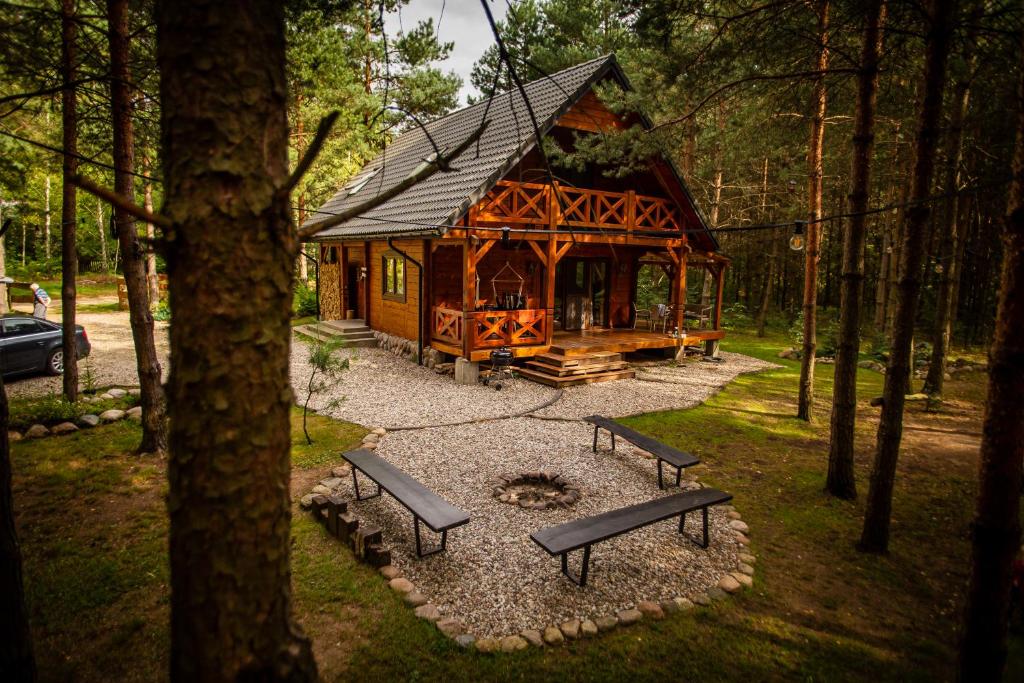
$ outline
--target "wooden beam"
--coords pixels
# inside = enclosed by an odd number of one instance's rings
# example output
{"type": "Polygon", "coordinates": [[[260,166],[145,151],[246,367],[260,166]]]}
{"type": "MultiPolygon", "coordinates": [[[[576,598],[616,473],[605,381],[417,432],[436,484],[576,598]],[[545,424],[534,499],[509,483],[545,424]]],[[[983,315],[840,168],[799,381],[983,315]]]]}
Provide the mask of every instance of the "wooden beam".
{"type": "Polygon", "coordinates": [[[364,251],[364,263],[366,270],[366,278],[364,279],[363,314],[366,325],[372,327],[371,322],[371,302],[372,282],[371,278],[375,276],[373,265],[371,262],[371,245],[369,241],[364,241],[363,245],[364,251]]]}
{"type": "Polygon", "coordinates": [[[463,250],[463,306],[464,316],[463,339],[463,356],[468,358],[472,349],[473,329],[468,313],[474,311],[476,307],[476,247],[472,240],[465,240],[463,250]]]}
{"type": "Polygon", "coordinates": [[[554,257],[554,264],[556,265],[568,252],[575,244],[571,241],[567,241],[560,247],[557,250],[554,257]]]}
{"type": "Polygon", "coordinates": [[[340,270],[339,279],[341,310],[341,318],[345,319],[346,310],[355,308],[350,300],[352,295],[348,290],[348,279],[347,275],[348,269],[348,247],[343,243],[338,245],[339,253],[339,264],[340,270]]]}
{"type": "Polygon", "coordinates": [[[527,242],[543,266],[546,267],[547,265],[547,256],[535,240],[527,240],[527,242]]]}
{"type": "Polygon", "coordinates": [[[716,275],[717,281],[717,290],[715,311],[714,318],[714,329],[717,330],[721,329],[721,320],[723,293],[724,280],[724,265],[719,268],[716,275]]]}
{"type": "Polygon", "coordinates": [[[675,309],[675,326],[681,333],[685,325],[685,309],[687,298],[687,255],[685,249],[680,248],[676,267],[680,274],[678,283],[677,296],[677,305],[675,309]]]}
{"type": "Polygon", "coordinates": [[[557,263],[557,243],[555,235],[551,235],[547,243],[547,253],[545,269],[545,286],[544,290],[545,300],[544,306],[547,318],[545,340],[546,344],[550,345],[553,337],[554,325],[555,286],[557,263]]]}
{"type": "Polygon", "coordinates": [[[474,268],[481,262],[484,257],[499,240],[493,239],[487,239],[475,249],[475,253],[473,259],[473,264],[474,268]]]}
{"type": "Polygon", "coordinates": [[[679,265],[679,258],[674,249],[672,248],[666,248],[666,252],[671,259],[673,263],[677,266],[679,265]]]}

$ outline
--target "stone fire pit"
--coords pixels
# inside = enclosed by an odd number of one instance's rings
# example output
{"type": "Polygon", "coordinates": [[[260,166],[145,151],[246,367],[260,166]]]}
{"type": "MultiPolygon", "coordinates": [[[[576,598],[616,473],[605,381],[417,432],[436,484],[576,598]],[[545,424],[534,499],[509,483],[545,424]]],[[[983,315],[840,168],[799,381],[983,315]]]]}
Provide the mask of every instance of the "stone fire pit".
{"type": "Polygon", "coordinates": [[[532,510],[546,510],[552,508],[564,509],[573,506],[581,496],[579,489],[557,473],[540,471],[541,472],[528,472],[515,475],[500,475],[499,485],[494,488],[493,495],[500,502],[532,510]]]}

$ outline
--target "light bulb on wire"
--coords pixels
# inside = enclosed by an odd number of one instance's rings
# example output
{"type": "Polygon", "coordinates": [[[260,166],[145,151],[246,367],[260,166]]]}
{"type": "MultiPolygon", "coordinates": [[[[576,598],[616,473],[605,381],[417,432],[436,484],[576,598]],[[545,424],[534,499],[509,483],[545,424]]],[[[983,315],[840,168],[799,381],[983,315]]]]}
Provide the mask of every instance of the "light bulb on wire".
{"type": "Polygon", "coordinates": [[[805,245],[804,226],[804,222],[800,221],[796,221],[794,228],[794,232],[789,241],[790,249],[794,251],[802,251],[805,245]]]}

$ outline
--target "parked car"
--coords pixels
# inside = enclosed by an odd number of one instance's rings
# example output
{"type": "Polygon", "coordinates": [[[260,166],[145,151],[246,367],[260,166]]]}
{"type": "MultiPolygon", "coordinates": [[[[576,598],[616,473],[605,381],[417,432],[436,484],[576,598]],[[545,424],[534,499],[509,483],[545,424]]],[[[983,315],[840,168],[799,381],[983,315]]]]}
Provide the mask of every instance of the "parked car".
{"type": "MultiPolygon", "coordinates": [[[[0,317],[0,369],[4,376],[32,372],[45,372],[52,375],[58,375],[63,372],[64,362],[62,343],[62,327],[58,324],[23,314],[7,314],[0,317]]],[[[76,325],[76,337],[78,358],[87,357],[92,349],[84,328],[80,325],[76,325]]]]}

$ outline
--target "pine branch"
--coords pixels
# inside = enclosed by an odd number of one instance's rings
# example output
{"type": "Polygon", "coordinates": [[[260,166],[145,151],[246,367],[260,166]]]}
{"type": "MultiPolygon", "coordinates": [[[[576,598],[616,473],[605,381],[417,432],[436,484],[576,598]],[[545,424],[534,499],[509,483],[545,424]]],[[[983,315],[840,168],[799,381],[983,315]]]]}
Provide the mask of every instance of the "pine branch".
{"type": "Polygon", "coordinates": [[[289,194],[299,183],[319,154],[333,126],[340,115],[340,110],[333,110],[321,120],[314,138],[285,184],[281,191],[285,195],[289,194]]]}
{"type": "Polygon", "coordinates": [[[129,199],[97,184],[80,175],[72,175],[68,180],[72,184],[145,222],[151,223],[167,229],[171,227],[172,223],[170,219],[160,214],[155,214],[139,206],[129,199]]]}

